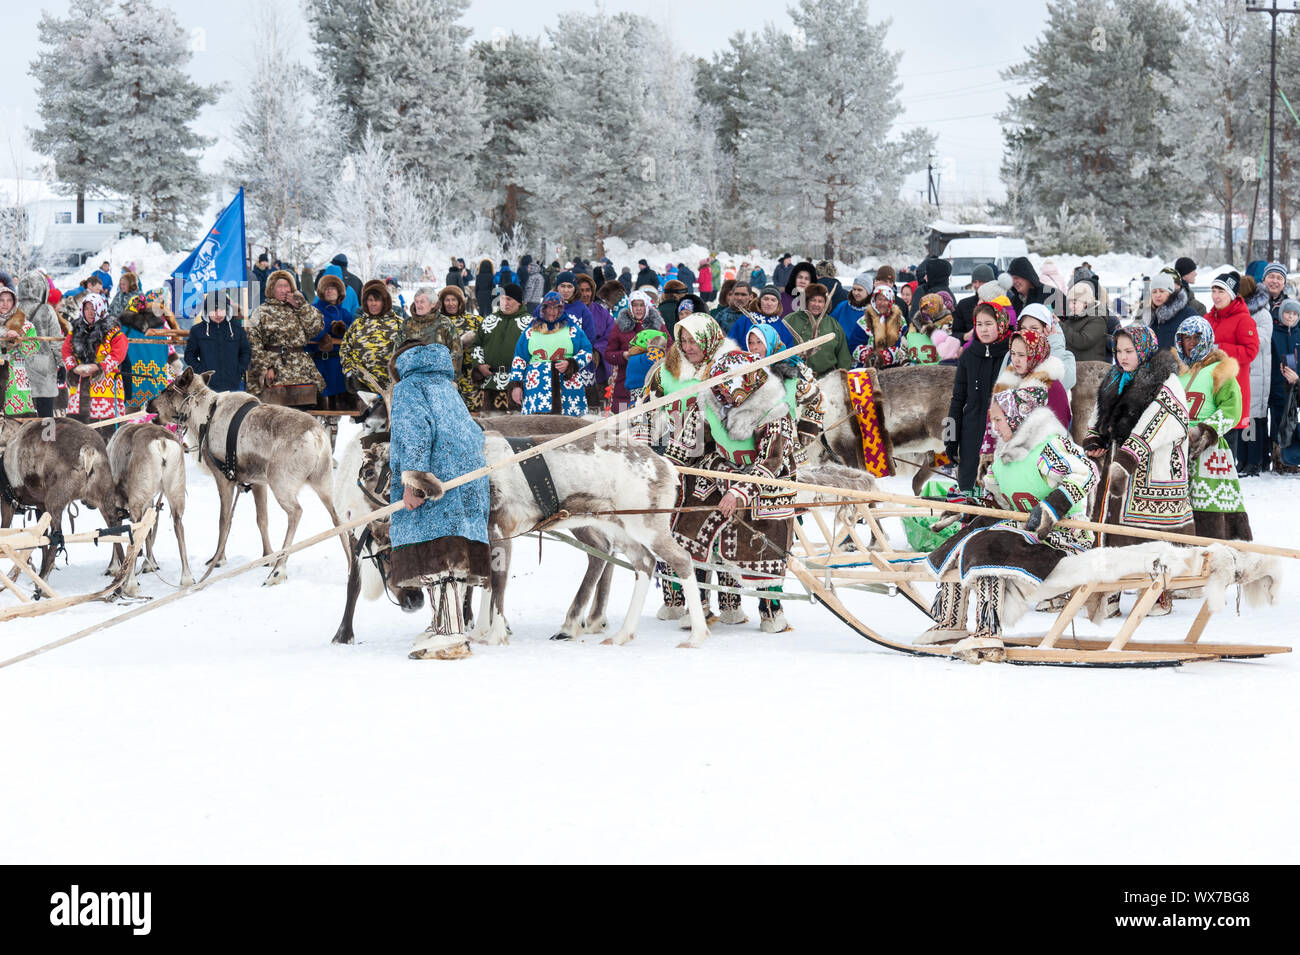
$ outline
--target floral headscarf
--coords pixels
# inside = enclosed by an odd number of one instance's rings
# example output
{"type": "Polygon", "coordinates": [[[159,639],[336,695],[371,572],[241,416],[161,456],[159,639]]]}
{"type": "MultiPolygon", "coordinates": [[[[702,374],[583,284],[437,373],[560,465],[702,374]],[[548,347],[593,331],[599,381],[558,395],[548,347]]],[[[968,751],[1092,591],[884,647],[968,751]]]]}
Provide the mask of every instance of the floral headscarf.
{"type": "MultiPolygon", "coordinates": [[[[1133,343],[1139,359],[1139,369],[1153,358],[1159,349],[1155,333],[1146,325],[1134,324],[1117,329],[1111,337],[1112,353],[1121,335],[1129,337],[1133,343]]],[[[1137,369],[1133,372],[1124,371],[1119,365],[1117,360],[1110,373],[1110,377],[1117,381],[1117,393],[1121,394],[1127,385],[1132,381],[1137,369]]]]}
{"type": "MultiPolygon", "coordinates": [[[[995,341],[1001,341],[1007,338],[1009,334],[1012,312],[1009,299],[1004,296],[1000,296],[994,299],[979,304],[983,306],[989,306],[993,311],[998,330],[998,335],[995,341]]],[[[971,341],[976,341],[973,335],[971,341]]]]}
{"type": "Polygon", "coordinates": [[[1034,369],[1050,355],[1050,343],[1046,335],[1034,330],[1026,329],[1019,329],[1010,336],[1012,341],[1019,339],[1024,342],[1028,355],[1028,370],[1034,369]]]}
{"type": "Polygon", "coordinates": [[[951,297],[944,293],[927,293],[921,299],[918,310],[931,322],[937,321],[952,309],[951,297]]]}
{"type": "Polygon", "coordinates": [[[91,304],[93,311],[93,315],[92,324],[101,321],[107,316],[108,308],[108,304],[103,295],[98,293],[89,293],[82,302],[80,315],[84,318],[84,309],[86,304],[91,304]]]}
{"type": "Polygon", "coordinates": [[[1013,433],[1017,431],[1026,418],[1037,408],[1047,406],[1048,391],[1039,384],[1000,392],[993,395],[993,399],[1002,411],[1013,433]]]}
{"type": "Polygon", "coordinates": [[[665,359],[665,366],[672,375],[679,380],[698,376],[702,378],[725,339],[724,333],[712,317],[704,313],[693,313],[675,324],[673,331],[673,347],[669,349],[665,359]],[[679,346],[684,335],[690,335],[703,352],[703,357],[698,368],[687,359],[679,346]]]}
{"type": "Polygon", "coordinates": [[[160,288],[155,288],[144,295],[144,303],[146,307],[151,307],[156,304],[166,308],[166,294],[164,289],[160,288]]]}
{"type": "Polygon", "coordinates": [[[566,321],[566,316],[563,310],[566,303],[558,292],[552,291],[544,294],[538,309],[537,321],[549,330],[553,330],[566,321]],[[549,305],[558,305],[561,310],[559,315],[555,321],[549,321],[546,317],[546,310],[549,305]]]}
{"type": "Polygon", "coordinates": [[[1204,317],[1193,316],[1184,320],[1177,329],[1175,338],[1179,357],[1187,365],[1193,365],[1203,360],[1216,346],[1213,327],[1204,317]],[[1184,351],[1183,336],[1199,336],[1198,341],[1190,353],[1184,351]]]}

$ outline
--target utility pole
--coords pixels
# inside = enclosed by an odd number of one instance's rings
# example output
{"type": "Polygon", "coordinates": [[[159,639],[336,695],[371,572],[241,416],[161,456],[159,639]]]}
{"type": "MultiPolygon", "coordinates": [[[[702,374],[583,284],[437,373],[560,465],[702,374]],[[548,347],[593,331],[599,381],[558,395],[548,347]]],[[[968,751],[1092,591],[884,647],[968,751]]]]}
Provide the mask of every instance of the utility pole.
{"type": "Polygon", "coordinates": [[[931,153],[927,158],[927,203],[933,205],[938,212],[940,205],[939,190],[939,184],[934,171],[933,160],[934,156],[931,153]]]}
{"type": "MultiPolygon", "coordinates": [[[[1276,76],[1276,37],[1278,16],[1285,13],[1294,14],[1300,13],[1300,7],[1279,8],[1276,0],[1271,0],[1271,6],[1267,7],[1247,4],[1247,12],[1260,12],[1269,14],[1271,18],[1270,59],[1270,71],[1268,153],[1269,176],[1268,187],[1268,243],[1267,260],[1274,261],[1274,167],[1276,76]]],[[[1247,261],[1253,254],[1253,250],[1247,249],[1247,261]]],[[[1286,256],[1289,262],[1289,251],[1286,256]]]]}

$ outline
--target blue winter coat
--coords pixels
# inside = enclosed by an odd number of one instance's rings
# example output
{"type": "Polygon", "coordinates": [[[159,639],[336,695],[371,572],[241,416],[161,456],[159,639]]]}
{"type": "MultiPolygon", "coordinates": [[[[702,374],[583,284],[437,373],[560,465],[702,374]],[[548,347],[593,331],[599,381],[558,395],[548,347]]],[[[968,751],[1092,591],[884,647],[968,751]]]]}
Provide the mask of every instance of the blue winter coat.
{"type": "Polygon", "coordinates": [[[251,346],[241,321],[228,319],[222,323],[204,321],[195,325],[187,338],[184,356],[185,364],[198,373],[215,372],[208,386],[215,391],[243,391],[243,378],[251,360],[251,346]]]}
{"type": "Polygon", "coordinates": [[[846,340],[851,340],[859,328],[858,321],[864,313],[866,303],[861,307],[853,305],[850,300],[846,299],[834,307],[831,311],[831,315],[844,329],[846,340]]]}
{"type": "Polygon", "coordinates": [[[323,359],[316,346],[330,330],[334,321],[341,321],[346,327],[350,327],[354,317],[344,304],[329,304],[318,297],[313,303],[313,307],[321,316],[321,326],[304,349],[312,358],[325,383],[325,387],[320,393],[323,398],[343,393],[347,390],[346,379],[341,367],[339,345],[334,346],[323,359]]]}
{"type": "MultiPolygon", "coordinates": [[[[755,323],[751,315],[741,315],[731,327],[728,337],[739,345],[742,350],[747,349],[747,335],[755,323]]],[[[792,333],[786,323],[779,318],[773,318],[765,322],[772,325],[783,343],[781,347],[786,348],[792,347],[795,343],[792,333]]],[[[755,313],[754,318],[765,318],[755,313]]]]}
{"type": "MultiPolygon", "coordinates": [[[[535,323],[519,335],[511,368],[510,381],[523,387],[522,414],[551,413],[553,406],[552,390],[555,371],[550,361],[532,354],[530,348],[531,336],[539,326],[535,323]]],[[[568,375],[561,380],[561,395],[562,413],[571,416],[581,416],[587,413],[586,385],[591,384],[593,377],[590,370],[593,354],[591,343],[579,324],[570,317],[561,326],[569,332],[572,350],[571,365],[568,375]]]]}
{"type": "MultiPolygon", "coordinates": [[[[443,482],[486,466],[483,432],[470,416],[457,389],[449,350],[443,345],[433,344],[411,348],[396,357],[396,365],[400,378],[393,390],[390,455],[391,475],[390,500],[395,503],[403,498],[401,476],[404,471],[427,471],[443,482]]],[[[485,476],[448,491],[440,500],[426,502],[413,510],[398,510],[391,517],[391,540],[394,548],[454,536],[487,544],[490,501],[490,480],[485,476]]]]}
{"type": "Polygon", "coordinates": [[[1272,366],[1272,375],[1270,383],[1270,402],[1278,406],[1284,406],[1291,387],[1281,373],[1280,367],[1286,363],[1287,356],[1296,356],[1297,370],[1300,370],[1300,324],[1288,329],[1279,322],[1275,321],[1271,338],[1272,366]]]}

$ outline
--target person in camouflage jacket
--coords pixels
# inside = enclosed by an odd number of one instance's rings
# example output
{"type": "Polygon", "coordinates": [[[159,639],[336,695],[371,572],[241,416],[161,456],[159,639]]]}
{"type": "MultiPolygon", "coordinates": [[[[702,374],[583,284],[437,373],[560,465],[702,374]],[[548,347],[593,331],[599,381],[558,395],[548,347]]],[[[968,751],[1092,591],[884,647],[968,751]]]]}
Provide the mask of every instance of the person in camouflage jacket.
{"type": "Polygon", "coordinates": [[[340,346],[340,363],[351,390],[374,391],[374,386],[360,373],[363,369],[381,389],[390,387],[388,366],[396,346],[402,339],[403,321],[393,310],[390,291],[382,280],[371,280],[362,287],[362,303],[340,346]]]}
{"type": "Polygon", "coordinates": [[[456,376],[456,386],[470,412],[481,410],[482,394],[471,377],[472,370],[483,361],[482,349],[478,346],[477,339],[483,317],[467,313],[465,292],[458,286],[450,285],[438,292],[438,308],[429,316],[418,319],[409,319],[402,339],[419,338],[427,343],[436,341],[446,345],[451,353],[456,376]],[[442,340],[448,335],[448,326],[455,331],[454,345],[442,340]]]}
{"type": "Polygon", "coordinates": [[[326,384],[304,347],[318,331],[320,319],[318,314],[298,290],[296,276],[289,270],[277,270],[267,278],[267,299],[254,310],[246,324],[246,330],[251,346],[251,359],[247,374],[247,387],[250,393],[260,397],[268,386],[312,384],[320,391],[326,384]]]}
{"type": "MultiPolygon", "coordinates": [[[[440,309],[435,308],[434,301],[435,292],[430,288],[422,287],[416,293],[411,302],[411,313],[403,323],[399,342],[419,340],[426,344],[441,344],[448,348],[454,369],[460,369],[463,358],[463,350],[459,333],[456,324],[440,309]]],[[[444,297],[448,291],[444,289],[444,297]]]]}

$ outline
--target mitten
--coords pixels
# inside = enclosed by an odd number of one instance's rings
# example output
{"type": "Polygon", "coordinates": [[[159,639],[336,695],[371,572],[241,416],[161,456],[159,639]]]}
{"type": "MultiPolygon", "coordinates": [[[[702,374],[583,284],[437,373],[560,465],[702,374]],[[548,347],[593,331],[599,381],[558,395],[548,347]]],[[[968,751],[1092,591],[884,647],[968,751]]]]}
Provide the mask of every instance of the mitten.
{"type": "Polygon", "coordinates": [[[1189,455],[1193,458],[1197,457],[1209,448],[1217,445],[1218,435],[1214,429],[1204,424],[1196,424],[1189,433],[1189,455]]]}

